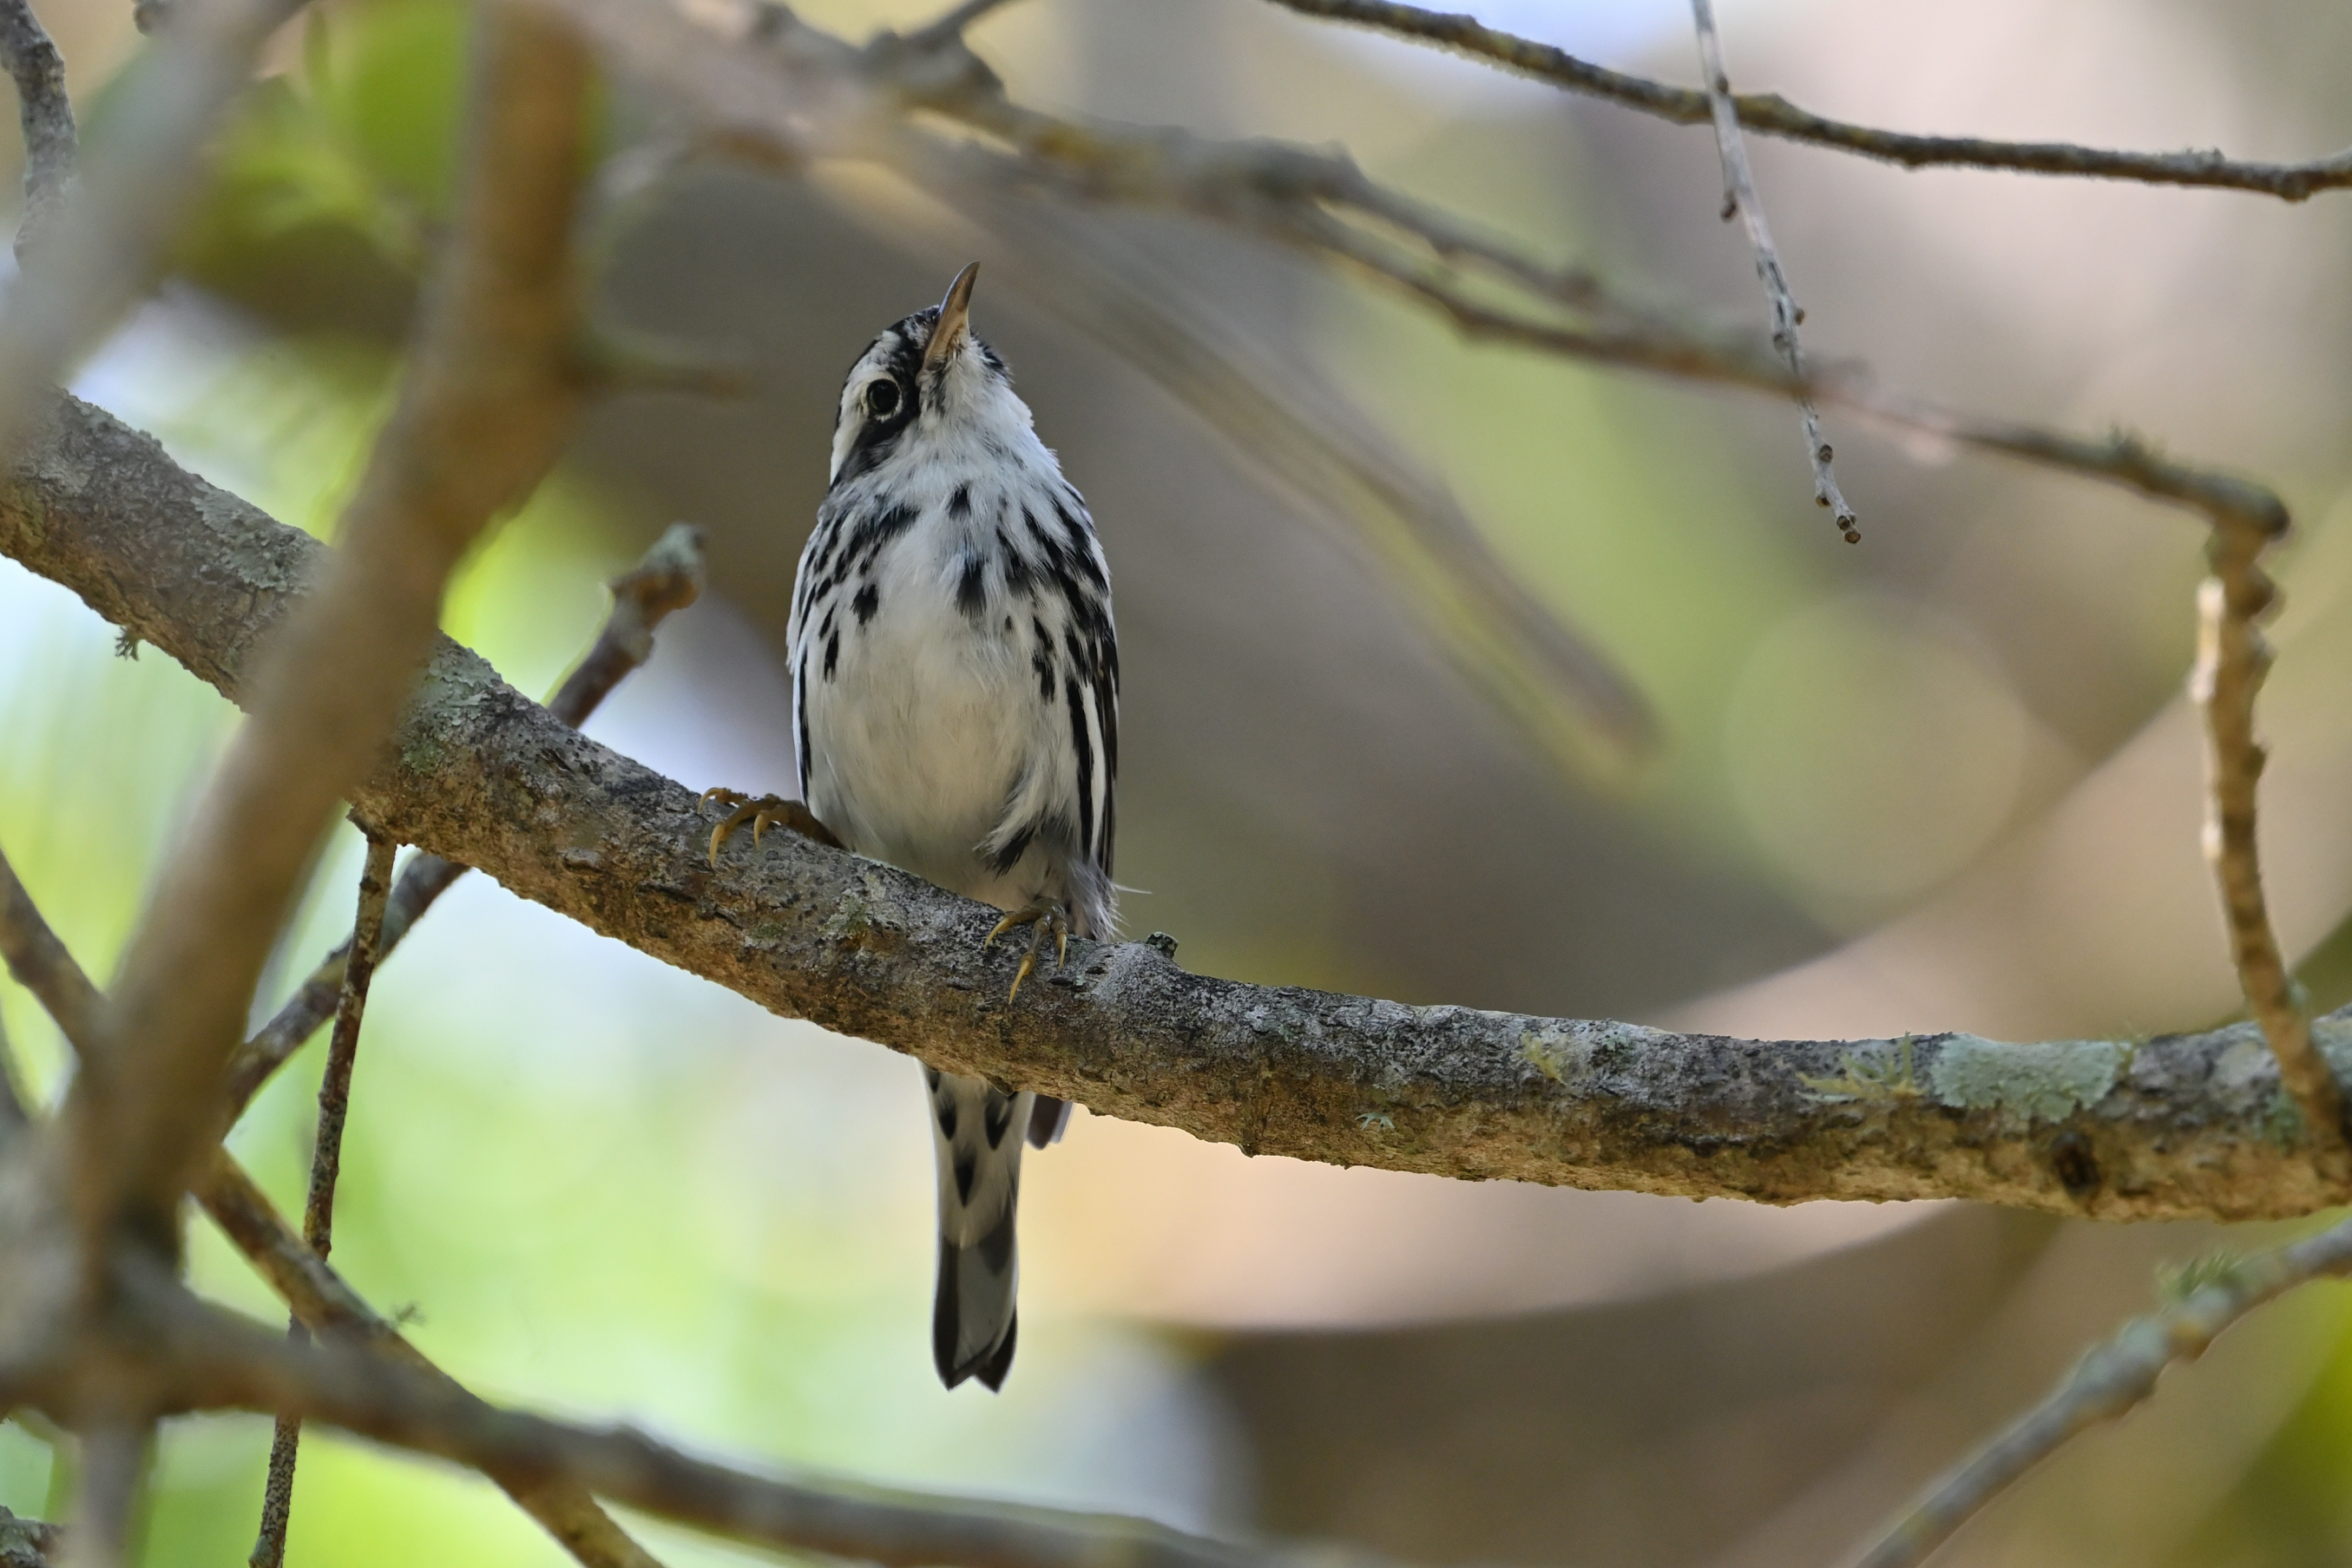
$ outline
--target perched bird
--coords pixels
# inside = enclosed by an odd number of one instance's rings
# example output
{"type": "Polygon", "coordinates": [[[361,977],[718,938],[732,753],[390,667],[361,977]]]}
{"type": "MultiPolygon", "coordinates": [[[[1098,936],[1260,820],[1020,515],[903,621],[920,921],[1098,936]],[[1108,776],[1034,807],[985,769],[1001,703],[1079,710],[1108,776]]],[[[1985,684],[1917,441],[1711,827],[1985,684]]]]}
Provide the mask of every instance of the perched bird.
{"type": "MultiPolygon", "coordinates": [[[[1107,566],[1085,502],[1040,439],[1000,357],[969,329],[976,263],[959,273],[941,302],[884,329],[853,365],[839,398],[828,489],[799,564],[788,632],[801,802],[710,792],[736,809],[712,833],[711,856],[736,826],[815,817],[840,844],[1007,912],[988,940],[1024,924],[1032,929],[1011,993],[1032,973],[1045,936],[1108,937],[1117,921],[1112,870],[1118,666],[1107,566]]],[[[935,1365],[949,1388],[971,1376],[995,1390],[1009,1370],[1016,1337],[1014,1215],[1024,1139],[1041,1149],[1062,1134],[1067,1103],[926,1068],[939,1182],[940,1256],[933,1329],[935,1365]]]]}

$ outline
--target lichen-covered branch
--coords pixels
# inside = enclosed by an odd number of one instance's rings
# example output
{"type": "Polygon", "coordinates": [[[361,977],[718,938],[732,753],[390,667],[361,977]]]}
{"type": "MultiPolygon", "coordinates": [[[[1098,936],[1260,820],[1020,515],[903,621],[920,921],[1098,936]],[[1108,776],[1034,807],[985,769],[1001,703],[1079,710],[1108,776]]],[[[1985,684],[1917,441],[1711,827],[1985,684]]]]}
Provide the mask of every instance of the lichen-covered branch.
{"type": "MultiPolygon", "coordinates": [[[[2234,161],[2211,149],[2155,153],[2108,151],[2060,142],[2017,142],[1970,137],[1912,135],[1837,120],[1800,109],[1777,94],[1738,95],[1733,100],[1740,125],[1759,133],[1863,155],[1910,168],[1958,166],[2170,185],[2238,190],[2300,203],[2316,193],[2352,186],[2352,151],[2290,164],[2234,161]]],[[[1302,15],[1350,23],[1460,53],[1560,88],[1685,125],[1706,124],[1711,117],[1710,95],[1591,64],[1555,47],[1484,26],[1473,16],[1438,12],[1389,0],[1272,0],[1302,15]]]]}
{"type": "MultiPolygon", "coordinates": [[[[1709,0],[1691,0],[1695,26],[1712,110],[1712,118],[1725,183],[1724,217],[1739,216],[1746,228],[1759,280],[1765,288],[1772,321],[1771,340],[1796,382],[1802,383],[1808,375],[1798,328],[1803,317],[1792,296],[1752,176],[1709,0]]],[[[1808,460],[1813,471],[1816,504],[1829,509],[1842,535],[1849,544],[1860,541],[1855,515],[1844,499],[1834,477],[1832,449],[1824,436],[1811,395],[1801,392],[1796,399],[1808,460]]]]}
{"type": "Polygon", "coordinates": [[[2186,1292],[2170,1305],[2131,1322],[2084,1355],[2047,1398],[1937,1484],[1883,1538],[1855,1559],[1852,1568],[1914,1568],[2001,1491],[2076,1435],[2098,1424],[2118,1418],[2154,1395],[2160,1374],[2172,1363],[2196,1359],[2227,1328],[2259,1307],[2305,1282],[2352,1274],[2352,1222],[2344,1222],[2314,1237],[2254,1257],[2204,1265],[2180,1282],[2186,1292]]]}
{"type": "MultiPolygon", "coordinates": [[[[1435,1174],[1768,1200],[1960,1197],[2113,1218],[2300,1216],[2352,1197],[2315,1166],[2255,1026],[2151,1039],[2000,1045],[1958,1034],[1874,1040],[1753,1041],[1239,984],[1182,972],[1163,943],[1073,946],[1070,967],[1007,1004],[1003,957],[982,950],[991,913],[888,868],[782,834],[730,849],[714,871],[702,857],[709,824],[691,791],[581,736],[507,686],[476,656],[444,642],[403,721],[394,758],[358,791],[357,808],[390,832],[486,872],[517,893],[772,1009],[913,1053],[945,1068],[1071,1097],[1103,1113],[1171,1125],[1257,1152],[1435,1174]]],[[[290,608],[319,544],[176,468],[151,440],[68,398],[0,497],[0,551],[75,590],[99,612],[237,697],[244,650],[290,608]]],[[[2352,1061],[2352,1017],[2315,1022],[2320,1047],[2352,1061]]],[[[2168,485],[2179,477],[2160,463],[2143,476],[2168,485]]]]}

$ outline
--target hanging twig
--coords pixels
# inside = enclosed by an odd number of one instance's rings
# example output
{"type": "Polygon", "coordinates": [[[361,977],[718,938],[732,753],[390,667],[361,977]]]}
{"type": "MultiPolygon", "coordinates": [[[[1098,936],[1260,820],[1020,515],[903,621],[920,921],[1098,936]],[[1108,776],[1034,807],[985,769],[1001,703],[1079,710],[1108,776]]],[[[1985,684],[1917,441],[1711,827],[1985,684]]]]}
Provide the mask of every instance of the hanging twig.
{"type": "MultiPolygon", "coordinates": [[[[1795,382],[1804,384],[1807,372],[1798,329],[1804,317],[1788,286],[1754,183],[1709,0],[1691,0],[1695,26],[1712,108],[1712,118],[1726,184],[1723,218],[1742,217],[1760,278],[1767,294],[1772,319],[1771,340],[1781,354],[1795,382]]],[[[1860,541],[1855,515],[1839,490],[1832,465],[1832,451],[1822,432],[1818,413],[1809,392],[1796,396],[1808,457],[1813,470],[1816,504],[1829,509],[1847,543],[1860,541]]]]}
{"type": "MultiPolygon", "coordinates": [[[[396,845],[392,840],[363,827],[368,845],[360,881],[353,933],[326,1066],[319,1093],[319,1112],[303,1233],[303,1240],[322,1261],[331,1253],[333,1207],[353,1071],[368,995],[377,957],[396,845]]],[[[280,1568],[284,1558],[300,1436],[299,1419],[282,1416],[277,1421],[268,1469],[260,1525],[249,1560],[250,1568],[280,1568]]],[[[306,1332],[299,1316],[289,1326],[289,1334],[301,1339],[306,1332]]]]}

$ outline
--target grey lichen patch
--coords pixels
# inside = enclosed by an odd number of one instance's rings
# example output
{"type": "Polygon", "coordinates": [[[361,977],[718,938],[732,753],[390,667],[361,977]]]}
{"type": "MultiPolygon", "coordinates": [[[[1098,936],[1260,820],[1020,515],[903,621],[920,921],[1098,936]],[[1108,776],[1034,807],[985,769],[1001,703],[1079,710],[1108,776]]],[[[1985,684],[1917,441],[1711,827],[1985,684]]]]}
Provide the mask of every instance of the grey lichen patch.
{"type": "Polygon", "coordinates": [[[1594,1074],[1622,1068],[1637,1060],[1642,1050],[1666,1036],[1643,1027],[1612,1020],[1546,1020],[1520,1030],[1520,1056],[1541,1074],[1565,1086],[1572,1086],[1594,1074]]]}
{"type": "Polygon", "coordinates": [[[2352,1082],[2352,1016],[2337,1013],[2313,1019],[2311,1027],[2313,1040],[2339,1081],[2352,1082]]]}
{"type": "Polygon", "coordinates": [[[1907,1034],[1894,1041],[1870,1042],[1877,1048],[1864,1053],[1848,1052],[1842,1058],[1839,1074],[1818,1077],[1798,1074],[1800,1082],[1817,1098],[1832,1102],[1870,1102],[1919,1097],[1923,1090],[1915,1074],[1914,1038],[1907,1034]]]}
{"type": "Polygon", "coordinates": [[[2130,1060],[2131,1047],[2116,1040],[2077,1040],[2017,1044],[1996,1042],[1965,1033],[1944,1037],[1928,1068],[1931,1093],[1937,1103],[1955,1109],[1994,1111],[2013,1126],[2059,1121],[2105,1097],[2130,1060]]]}

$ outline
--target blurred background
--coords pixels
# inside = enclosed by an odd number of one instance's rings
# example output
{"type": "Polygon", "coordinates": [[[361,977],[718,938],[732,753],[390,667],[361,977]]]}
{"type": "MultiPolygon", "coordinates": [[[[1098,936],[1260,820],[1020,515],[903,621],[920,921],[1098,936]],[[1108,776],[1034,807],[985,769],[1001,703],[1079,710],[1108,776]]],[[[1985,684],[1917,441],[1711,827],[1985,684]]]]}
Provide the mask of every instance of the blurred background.
{"type": "MultiPolygon", "coordinates": [[[[753,396],[619,395],[597,406],[561,475],[477,555],[446,623],[526,690],[548,688],[594,634],[609,578],[674,517],[707,530],[713,586],[590,728],[690,787],[789,781],[788,690],[776,664],[793,567],[820,493],[837,379],[872,335],[983,257],[976,313],[1097,517],[1115,570],[1127,674],[1120,865],[1132,932],[1169,931],[1191,968],[1252,980],[1774,1036],[1963,1028],[2012,1040],[2204,1026],[2236,1005],[2197,842],[2199,752],[2181,697],[2201,538],[2195,523],[2119,495],[1830,421],[1862,546],[1825,526],[1784,406],[1486,348],[1296,256],[1173,218],[953,209],[864,167],[774,173],[657,156],[667,114],[619,84],[593,230],[603,319],[746,362],[753,396]],[[1503,565],[1584,658],[1536,674],[1550,706],[1499,703],[1359,507],[1311,482],[1339,451],[1503,565]],[[1182,359],[1138,351],[1103,278],[1151,299],[1201,361],[1288,415],[1246,436],[1182,359]]],[[[1829,1562],[2155,1293],[2162,1269],[2289,1228],[2099,1227],[1952,1205],[1759,1207],[1310,1167],[1086,1115],[1026,1176],[1023,1353],[1005,1394],[941,1393],[929,1367],[930,1165],[913,1065],[673,972],[468,878],[380,977],[355,1091],[335,1260],[441,1364],[488,1397],[646,1427],[701,1451],[911,1484],[1137,1511],[1196,1529],[1342,1539],[1422,1562],[1738,1566],[1829,1562]]],[[[2279,923],[2320,1006],[2352,1000],[2352,676],[2350,196],[2308,202],[1885,168],[1759,140],[1752,156],[1817,356],[1864,360],[1888,382],[1977,410],[2096,432],[2118,424],[2277,485],[2294,507],[2263,819],[2279,923]]],[[[326,0],[282,44],[163,287],[77,386],[277,517],[328,536],[390,395],[418,267],[446,207],[467,20],[453,0],[326,0]]],[[[1708,138],[1248,0],[1023,0],[972,36],[1019,99],[1060,112],[1346,146],[1373,176],[1720,321],[1764,319],[1708,138]]],[[[2304,0],[1721,1],[1734,82],[1890,127],[2297,159],[2352,142],[2340,86],[2352,12],[2304,0]]],[[[2294,1564],[2352,1556],[2352,1297],[2326,1285],[2270,1310],[2000,1503],[1948,1553],[1950,1563],[2294,1564]]],[[[86,965],[107,972],[233,714],[161,654],[132,657],[68,593],[0,562],[0,842],[86,965]]],[[[557,1563],[562,1554],[484,1482],[316,1432],[306,1438],[290,1548],[298,1563],[557,1563]]],[[[220,1418],[174,1427],[162,1454],[147,1563],[241,1563],[255,1527],[268,1424],[220,1418]]],[[[1480,15],[1612,66],[1695,79],[1680,0],[1506,0],[1480,15]]],[[[91,135],[139,42],[121,0],[45,0],[91,135]]],[[[290,1207],[307,1160],[319,1051],[273,1083],[234,1145],[290,1207]]],[[[329,852],[258,1014],[347,926],[358,857],[348,832],[329,852]]],[[[0,1503],[54,1514],[49,1451],[0,1427],[0,1503]]],[[[0,985],[0,1016],[37,1079],[55,1089],[63,1048],[24,994],[0,985]]],[[[198,1221],[199,1282],[267,1316],[268,1291],[198,1221]]],[[[929,10],[828,0],[800,14],[856,39],[929,10]]],[[[667,1562],[749,1560],[646,1524],[667,1562]]]]}

